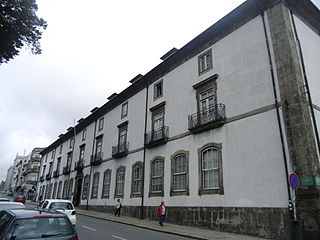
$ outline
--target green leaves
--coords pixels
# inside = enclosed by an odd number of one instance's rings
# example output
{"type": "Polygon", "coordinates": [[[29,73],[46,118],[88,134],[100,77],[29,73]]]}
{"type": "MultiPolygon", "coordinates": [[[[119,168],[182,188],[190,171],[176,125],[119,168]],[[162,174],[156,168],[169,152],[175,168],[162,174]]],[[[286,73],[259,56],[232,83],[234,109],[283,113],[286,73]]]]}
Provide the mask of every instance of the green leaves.
{"type": "Polygon", "coordinates": [[[12,59],[19,54],[20,49],[25,45],[27,45],[33,54],[41,54],[41,47],[39,41],[41,38],[43,30],[45,30],[47,26],[46,21],[35,14],[38,8],[35,0],[1,0],[0,5],[0,64],[5,63],[12,59]]]}

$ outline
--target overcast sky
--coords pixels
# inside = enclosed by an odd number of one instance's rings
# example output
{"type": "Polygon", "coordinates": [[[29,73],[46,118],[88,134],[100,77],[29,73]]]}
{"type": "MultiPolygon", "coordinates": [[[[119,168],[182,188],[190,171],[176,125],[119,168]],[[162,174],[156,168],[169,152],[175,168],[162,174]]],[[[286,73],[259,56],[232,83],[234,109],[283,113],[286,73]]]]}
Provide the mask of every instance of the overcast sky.
{"type": "MultiPolygon", "coordinates": [[[[36,147],[44,147],[56,140],[61,133],[65,133],[67,128],[73,125],[73,121],[88,116],[92,108],[103,105],[111,94],[115,92],[119,93],[129,86],[129,81],[139,73],[145,74],[161,62],[159,58],[173,47],[180,48],[243,2],[245,0],[163,0],[159,1],[141,0],[120,0],[116,1],[106,0],[37,0],[39,9],[37,14],[48,22],[48,27],[41,40],[42,50],[42,55],[31,55],[26,48],[15,58],[8,63],[0,65],[0,180],[5,180],[7,170],[14,160],[16,155],[28,154],[36,147]]],[[[318,7],[320,6],[320,0],[314,0],[318,7]]]]}

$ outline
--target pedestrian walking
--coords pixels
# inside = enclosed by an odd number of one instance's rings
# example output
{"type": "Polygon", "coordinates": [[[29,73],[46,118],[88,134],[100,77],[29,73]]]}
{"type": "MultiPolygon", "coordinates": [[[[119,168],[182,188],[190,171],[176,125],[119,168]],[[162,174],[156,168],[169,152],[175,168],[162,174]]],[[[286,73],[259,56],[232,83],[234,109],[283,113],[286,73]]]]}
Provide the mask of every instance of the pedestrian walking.
{"type": "Polygon", "coordinates": [[[116,206],[115,216],[116,216],[120,217],[120,213],[122,206],[121,201],[120,203],[120,199],[117,199],[116,206]]]}
{"type": "Polygon", "coordinates": [[[164,204],[164,201],[162,201],[160,205],[157,207],[156,212],[156,213],[159,217],[159,222],[160,226],[164,227],[163,226],[163,223],[165,218],[166,212],[166,208],[164,204]]]}

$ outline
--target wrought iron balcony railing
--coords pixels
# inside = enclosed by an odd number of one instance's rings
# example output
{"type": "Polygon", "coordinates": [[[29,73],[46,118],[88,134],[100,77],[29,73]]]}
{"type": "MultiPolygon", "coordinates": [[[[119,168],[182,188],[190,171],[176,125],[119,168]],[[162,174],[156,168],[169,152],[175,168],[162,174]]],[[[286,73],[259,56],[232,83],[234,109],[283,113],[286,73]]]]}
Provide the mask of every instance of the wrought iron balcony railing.
{"type": "Polygon", "coordinates": [[[212,107],[188,116],[188,129],[192,132],[201,132],[209,129],[218,127],[224,124],[226,119],[226,116],[225,105],[220,103],[212,107]]]}
{"type": "Polygon", "coordinates": [[[44,180],[44,176],[41,176],[39,179],[40,182],[43,182],[44,180]]]}
{"type": "Polygon", "coordinates": [[[51,173],[47,173],[49,174],[46,174],[45,178],[46,180],[50,180],[51,178],[51,173]]]}
{"type": "Polygon", "coordinates": [[[78,160],[80,161],[75,162],[75,166],[74,169],[76,170],[80,170],[84,168],[84,160],[82,159],[78,160]]]}
{"type": "Polygon", "coordinates": [[[168,140],[169,131],[169,127],[168,126],[164,126],[160,128],[159,128],[145,134],[145,143],[146,147],[152,147],[166,143],[168,140]]]}
{"type": "Polygon", "coordinates": [[[69,174],[71,170],[71,166],[69,165],[65,167],[63,167],[63,174],[67,175],[68,174],[69,174]]]}
{"type": "Polygon", "coordinates": [[[60,177],[59,176],[59,170],[55,170],[53,173],[53,177],[56,178],[60,177]]]}
{"type": "Polygon", "coordinates": [[[100,153],[97,153],[93,155],[91,155],[90,164],[93,165],[97,165],[101,163],[103,159],[103,152],[98,152],[100,153]]]}
{"type": "Polygon", "coordinates": [[[124,143],[119,143],[119,144],[112,147],[112,157],[117,158],[124,156],[128,154],[129,144],[129,142],[122,142],[124,143]]]}

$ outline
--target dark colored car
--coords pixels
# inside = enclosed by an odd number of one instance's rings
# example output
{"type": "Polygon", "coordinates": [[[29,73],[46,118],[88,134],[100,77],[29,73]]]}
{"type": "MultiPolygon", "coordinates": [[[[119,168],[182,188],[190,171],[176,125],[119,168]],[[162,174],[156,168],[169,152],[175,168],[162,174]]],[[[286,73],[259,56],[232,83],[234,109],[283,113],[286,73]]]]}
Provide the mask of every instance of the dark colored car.
{"type": "Polygon", "coordinates": [[[34,239],[42,239],[46,238],[49,240],[79,240],[75,229],[69,219],[65,214],[54,211],[48,211],[25,209],[17,209],[13,210],[8,210],[0,211],[0,240],[5,240],[34,239]]]}
{"type": "Polygon", "coordinates": [[[14,202],[20,202],[24,204],[25,204],[26,200],[27,199],[23,196],[19,195],[14,198],[14,202]]]}

